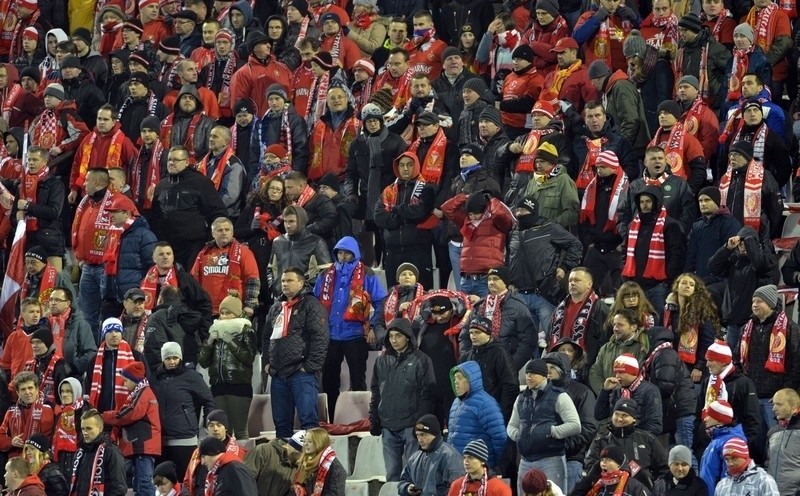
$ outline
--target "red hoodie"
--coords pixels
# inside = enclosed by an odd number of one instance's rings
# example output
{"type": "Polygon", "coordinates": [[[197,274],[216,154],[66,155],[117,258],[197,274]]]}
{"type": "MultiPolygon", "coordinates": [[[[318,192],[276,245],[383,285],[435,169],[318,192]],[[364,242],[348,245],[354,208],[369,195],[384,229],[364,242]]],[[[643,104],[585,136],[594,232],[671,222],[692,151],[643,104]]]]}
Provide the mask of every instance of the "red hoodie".
{"type": "Polygon", "coordinates": [[[25,478],[17,489],[11,493],[15,496],[46,496],[43,483],[37,475],[30,475],[25,478]]]}

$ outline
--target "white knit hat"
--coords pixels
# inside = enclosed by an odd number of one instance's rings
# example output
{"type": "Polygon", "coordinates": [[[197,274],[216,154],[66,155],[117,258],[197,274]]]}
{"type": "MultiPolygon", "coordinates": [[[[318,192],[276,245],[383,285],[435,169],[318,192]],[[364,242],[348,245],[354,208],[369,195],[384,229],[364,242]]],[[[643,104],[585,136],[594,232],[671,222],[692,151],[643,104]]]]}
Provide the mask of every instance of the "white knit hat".
{"type": "Polygon", "coordinates": [[[712,360],[727,364],[732,363],[732,353],[730,348],[724,341],[718,340],[709,347],[705,355],[706,360],[712,360]]]}
{"type": "Polygon", "coordinates": [[[726,400],[717,400],[708,405],[702,412],[702,418],[712,418],[724,425],[730,424],[733,422],[734,414],[732,407],[726,400]]]}

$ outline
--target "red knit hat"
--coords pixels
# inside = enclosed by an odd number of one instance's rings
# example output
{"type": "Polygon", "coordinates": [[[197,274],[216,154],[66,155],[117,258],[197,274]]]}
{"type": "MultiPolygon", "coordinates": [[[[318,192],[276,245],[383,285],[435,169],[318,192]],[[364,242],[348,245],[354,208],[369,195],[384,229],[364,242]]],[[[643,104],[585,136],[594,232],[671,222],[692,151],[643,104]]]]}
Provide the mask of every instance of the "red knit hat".
{"type": "Polygon", "coordinates": [[[749,449],[745,441],[737,437],[733,437],[727,441],[724,445],[723,450],[723,456],[733,456],[744,459],[749,459],[750,457],[749,449]]]}
{"type": "Polygon", "coordinates": [[[221,39],[226,40],[231,43],[233,43],[233,37],[232,32],[226,29],[220,29],[215,36],[214,40],[216,41],[221,39]]]}
{"type": "Polygon", "coordinates": [[[354,69],[359,68],[365,71],[370,77],[374,76],[375,72],[375,66],[370,59],[363,58],[356,61],[353,67],[353,71],[354,69]]]}
{"type": "Polygon", "coordinates": [[[604,166],[616,169],[618,169],[620,166],[618,158],[615,152],[611,150],[605,150],[600,153],[597,158],[594,165],[595,167],[600,166],[604,166]]]}
{"type": "Polygon", "coordinates": [[[38,0],[17,0],[17,7],[20,8],[26,8],[26,9],[34,11],[38,9],[38,0]]]}
{"type": "Polygon", "coordinates": [[[613,373],[626,373],[635,376],[639,374],[639,365],[638,361],[634,355],[627,353],[616,358],[613,364],[613,373]]]}
{"type": "Polygon", "coordinates": [[[276,144],[271,145],[267,147],[265,151],[265,155],[269,153],[274,155],[278,157],[278,158],[282,160],[286,158],[288,152],[285,146],[281,144],[276,144]]]}
{"type": "Polygon", "coordinates": [[[718,340],[709,347],[705,356],[706,360],[713,360],[727,365],[732,362],[732,353],[730,348],[724,341],[718,340]]]}
{"type": "Polygon", "coordinates": [[[717,400],[708,405],[702,412],[702,419],[710,418],[714,419],[724,425],[728,425],[733,422],[734,414],[732,407],[726,400],[717,400]]]}
{"type": "Polygon", "coordinates": [[[540,113],[552,118],[555,116],[555,109],[552,103],[548,101],[540,99],[536,102],[531,110],[531,114],[540,113]]]}
{"type": "Polygon", "coordinates": [[[26,28],[23,32],[23,39],[29,39],[38,41],[39,37],[39,35],[38,31],[35,27],[31,26],[26,28]]]}
{"type": "Polygon", "coordinates": [[[145,377],[145,365],[141,362],[135,361],[122,368],[119,373],[124,377],[128,379],[135,383],[141,382],[145,377]]]}

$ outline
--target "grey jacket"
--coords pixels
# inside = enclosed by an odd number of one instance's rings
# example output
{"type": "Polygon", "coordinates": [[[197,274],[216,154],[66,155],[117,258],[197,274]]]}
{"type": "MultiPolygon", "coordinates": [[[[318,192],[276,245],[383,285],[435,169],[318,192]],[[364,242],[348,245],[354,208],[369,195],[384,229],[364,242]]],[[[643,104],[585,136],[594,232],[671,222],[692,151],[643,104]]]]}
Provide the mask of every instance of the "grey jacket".
{"type": "Polygon", "coordinates": [[[791,417],[788,425],[784,428],[778,424],[770,430],[768,445],[768,457],[767,472],[775,479],[781,496],[793,496],[800,491],[800,417],[796,414],[791,417]]]}
{"type": "Polygon", "coordinates": [[[83,317],[79,309],[72,307],[71,314],[66,323],[66,336],[63,345],[63,354],[65,361],[70,367],[69,372],[70,376],[79,377],[87,372],[90,363],[96,354],[98,349],[90,325],[83,317]]]}
{"type": "Polygon", "coordinates": [[[426,451],[420,450],[414,453],[403,470],[398,488],[398,494],[402,496],[410,496],[409,488],[412,484],[423,492],[418,496],[439,496],[447,493],[452,482],[463,475],[462,457],[452,446],[446,443],[440,438],[431,450],[426,451]]]}

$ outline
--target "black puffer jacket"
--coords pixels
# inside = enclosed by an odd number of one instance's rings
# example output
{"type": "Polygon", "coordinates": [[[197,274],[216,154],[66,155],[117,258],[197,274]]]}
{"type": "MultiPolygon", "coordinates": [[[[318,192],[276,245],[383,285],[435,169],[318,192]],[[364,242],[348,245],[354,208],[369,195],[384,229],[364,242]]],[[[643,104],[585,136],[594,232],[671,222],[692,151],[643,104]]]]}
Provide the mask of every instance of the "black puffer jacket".
{"type": "Polygon", "coordinates": [[[291,134],[292,169],[305,173],[307,172],[309,159],[308,132],[305,120],[299,116],[293,107],[289,106],[282,112],[274,112],[270,110],[259,120],[255,124],[252,131],[250,143],[249,164],[247,163],[248,177],[251,181],[259,172],[261,165],[262,153],[267,146],[274,144],[281,143],[282,129],[284,118],[284,112],[289,113],[286,117],[291,134]]]}
{"type": "MultiPolygon", "coordinates": [[[[60,177],[54,175],[51,170],[50,175],[38,183],[35,202],[30,203],[27,213],[38,220],[38,231],[48,230],[60,235],[63,231],[61,219],[61,211],[65,201],[65,187],[60,177]]],[[[20,199],[20,181],[3,181],[4,185],[15,195],[15,200],[20,199]]],[[[12,219],[16,217],[18,201],[14,201],[10,215],[12,219]]]]}
{"type": "Polygon", "coordinates": [[[49,462],[42,466],[37,475],[44,485],[46,496],[67,496],[69,493],[69,486],[64,475],[59,469],[57,464],[49,462]]]}
{"type": "MultiPolygon", "coordinates": [[[[295,298],[301,299],[295,303],[286,336],[273,342],[270,338],[270,333],[264,333],[262,348],[262,357],[268,357],[270,375],[286,378],[302,368],[309,373],[316,373],[321,371],[323,366],[329,341],[328,315],[321,303],[314,297],[312,289],[307,286],[295,298]]],[[[286,297],[282,295],[272,306],[266,320],[268,329],[272,328],[276,320],[281,314],[286,297]]]]}
{"type": "Polygon", "coordinates": [[[80,441],[76,459],[81,452],[82,456],[75,469],[76,480],[73,492],[77,495],[91,494],[89,490],[94,476],[94,457],[100,445],[105,444],[102,467],[103,481],[105,488],[103,494],[107,496],[126,496],[127,490],[125,460],[119,449],[107,438],[106,434],[102,434],[92,442],[80,441]]]}
{"type": "Polygon", "coordinates": [[[672,433],[675,429],[675,422],[677,418],[693,415],[696,402],[696,395],[693,382],[687,368],[680,359],[676,350],[672,347],[673,341],[673,332],[667,328],[658,326],[650,328],[648,332],[650,343],[650,362],[645,373],[648,380],[657,386],[661,394],[661,398],[663,417],[663,433],[672,433]],[[670,347],[661,350],[654,356],[654,350],[663,343],[670,343],[670,347]]]}
{"type": "Polygon", "coordinates": [[[480,365],[484,389],[499,403],[506,425],[509,422],[516,398],[519,394],[518,377],[516,371],[512,370],[510,355],[500,343],[492,339],[486,344],[479,347],[474,347],[469,351],[463,354],[458,362],[475,361],[480,365]]]}
{"type": "MultiPolygon", "coordinates": [[[[624,428],[619,428],[609,425],[608,430],[597,435],[591,444],[587,453],[584,466],[588,476],[581,480],[576,489],[587,479],[592,483],[599,478],[600,471],[600,453],[606,446],[617,446],[623,450],[628,460],[636,460],[640,470],[633,476],[650,490],[653,486],[655,481],[669,473],[668,454],[661,442],[653,435],[632,425],[624,428]]],[[[584,489],[589,490],[591,485],[584,489]]]]}
{"type": "Polygon", "coordinates": [[[431,359],[424,353],[418,350],[409,319],[395,319],[387,326],[390,330],[402,333],[408,340],[407,350],[399,354],[391,345],[388,332],[384,341],[385,351],[376,361],[371,385],[372,392],[369,411],[369,417],[372,431],[381,428],[399,430],[413,427],[420,417],[433,412],[433,398],[436,384],[431,359]]]}
{"type": "Polygon", "coordinates": [[[197,437],[199,430],[199,423],[201,408],[205,416],[216,408],[214,400],[208,385],[200,374],[194,370],[186,368],[182,361],[177,368],[168,370],[161,364],[151,376],[150,383],[158,401],[160,418],[168,421],[162,422],[162,437],[165,442],[174,439],[187,439],[197,437]]]}
{"type": "Polygon", "coordinates": [[[252,378],[254,357],[257,351],[255,333],[248,319],[244,318],[237,318],[228,320],[216,320],[212,325],[209,331],[210,335],[215,339],[213,343],[207,343],[201,346],[198,361],[201,366],[208,369],[210,383],[212,387],[224,384],[243,384],[250,385],[252,378]]]}
{"type": "Polygon", "coordinates": [[[147,321],[145,332],[144,355],[151,370],[155,370],[161,363],[161,348],[165,342],[171,341],[179,343],[183,352],[183,358],[186,363],[197,363],[199,344],[208,338],[208,329],[202,325],[203,320],[200,312],[191,309],[182,302],[168,303],[157,306],[147,321]]]}
{"type": "Polygon", "coordinates": [[[692,467],[684,478],[677,481],[671,474],[665,476],[656,481],[655,485],[652,492],[652,496],[708,496],[713,490],[710,491],[703,479],[698,476],[693,468],[692,467]]]}
{"type": "Polygon", "coordinates": [[[93,81],[84,68],[77,78],[71,79],[62,79],[66,101],[75,101],[77,113],[86,124],[89,129],[93,129],[96,123],[97,113],[99,109],[106,101],[102,91],[93,81]]]}
{"type": "MultiPolygon", "coordinates": [[[[302,62],[299,51],[294,45],[289,43],[289,26],[286,18],[282,15],[272,15],[267,18],[266,26],[268,26],[270,21],[277,20],[282,23],[282,33],[280,39],[276,41],[272,41],[272,53],[276,56],[277,60],[287,66],[291,72],[296,70],[302,62]]],[[[278,2],[273,2],[276,6],[278,2]]]]}
{"type": "Polygon", "coordinates": [[[482,166],[490,171],[495,179],[500,185],[503,198],[510,187],[511,177],[511,170],[509,166],[511,158],[508,146],[511,142],[507,134],[501,129],[484,144],[484,156],[482,166]]]}

